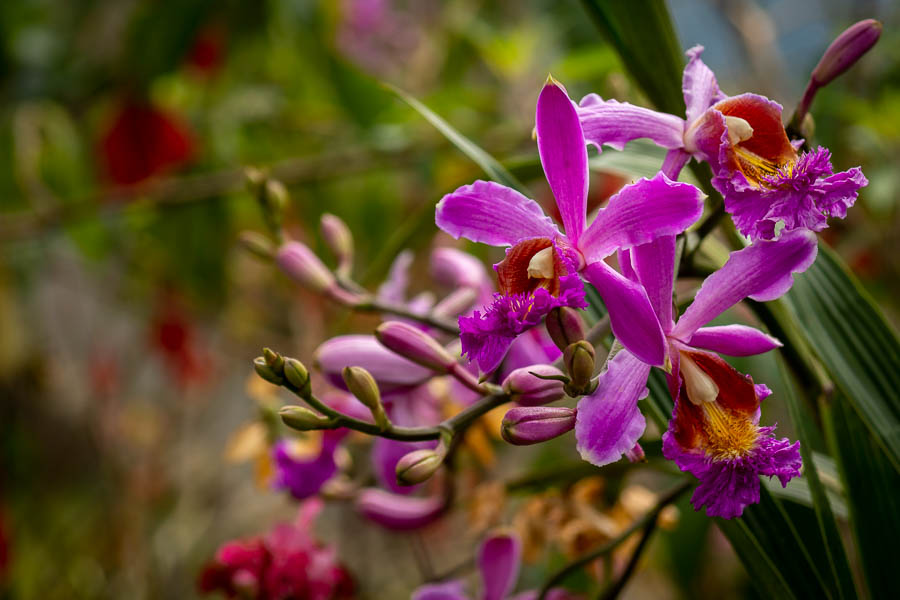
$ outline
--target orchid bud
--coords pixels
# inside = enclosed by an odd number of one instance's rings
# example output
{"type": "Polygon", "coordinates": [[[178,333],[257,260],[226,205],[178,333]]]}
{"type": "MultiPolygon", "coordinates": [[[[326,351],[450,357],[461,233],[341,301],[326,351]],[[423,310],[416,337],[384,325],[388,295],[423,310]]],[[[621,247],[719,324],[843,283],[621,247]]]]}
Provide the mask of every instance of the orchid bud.
{"type": "Polygon", "coordinates": [[[254,231],[244,231],[239,236],[238,240],[241,246],[242,246],[251,253],[260,258],[267,259],[272,259],[275,254],[275,250],[274,246],[266,236],[254,231]]]}
{"type": "Polygon", "coordinates": [[[457,363],[454,359],[440,343],[426,333],[408,324],[397,321],[389,321],[381,325],[376,329],[375,334],[380,343],[395,353],[432,370],[444,373],[450,372],[457,363]]]}
{"type": "Polygon", "coordinates": [[[528,445],[543,442],[559,436],[569,431],[575,427],[576,413],[574,409],[563,407],[516,407],[508,411],[504,417],[501,426],[501,434],[504,440],[513,445],[528,445]]]}
{"type": "Polygon", "coordinates": [[[562,372],[550,365],[539,364],[533,366],[516,369],[506,377],[502,385],[504,391],[509,395],[511,400],[523,406],[539,406],[557,401],[565,397],[564,387],[566,379],[562,372]],[[545,379],[541,377],[552,377],[560,379],[545,379]]]}
{"type": "Polygon", "coordinates": [[[343,275],[349,275],[352,266],[354,250],[353,238],[351,232],[345,223],[341,219],[334,215],[326,213],[322,215],[320,222],[320,229],[323,239],[336,258],[338,263],[338,272],[343,275]]]}
{"type": "Polygon", "coordinates": [[[468,287],[479,290],[488,280],[483,262],[471,255],[456,249],[447,247],[438,247],[431,253],[431,273],[433,278],[440,283],[449,287],[468,287]]]}
{"type": "Polygon", "coordinates": [[[867,19],[856,23],[845,30],[830,44],[812,73],[811,80],[819,87],[825,86],[852,66],[877,42],[881,34],[883,26],[879,21],[872,19],[867,19]]]}
{"type": "Polygon", "coordinates": [[[254,367],[258,375],[265,380],[276,385],[280,385],[285,381],[281,374],[276,373],[266,361],[264,357],[257,357],[254,361],[254,367]]]}
{"type": "Polygon", "coordinates": [[[592,345],[586,341],[582,341],[569,345],[564,352],[563,357],[568,373],[572,380],[571,383],[572,389],[579,391],[584,390],[590,385],[590,380],[593,375],[595,363],[595,351],[592,345]]]}
{"type": "Polygon", "coordinates": [[[564,350],[569,346],[574,343],[585,339],[585,329],[583,321],[579,313],[575,309],[568,307],[559,307],[552,310],[547,316],[545,322],[546,329],[551,338],[560,350],[564,350]]]}
{"type": "Polygon", "coordinates": [[[631,463],[642,462],[647,462],[646,456],[644,451],[640,444],[636,443],[632,449],[625,452],[625,456],[631,463]]]}
{"type": "Polygon", "coordinates": [[[296,359],[292,358],[288,358],[284,360],[283,373],[288,382],[302,392],[307,391],[310,383],[310,378],[308,370],[303,363],[296,359]]]}
{"type": "Polygon", "coordinates": [[[335,420],[319,414],[305,407],[289,405],[283,407],[279,410],[279,414],[285,425],[299,431],[309,431],[334,428],[337,424],[335,420]]]}
{"type": "Polygon", "coordinates": [[[286,206],[289,200],[289,194],[283,183],[274,179],[267,179],[265,185],[265,193],[267,198],[267,202],[271,210],[280,215],[286,206]]]}
{"type": "Polygon", "coordinates": [[[447,507],[443,499],[437,496],[423,497],[415,497],[396,494],[376,488],[368,488],[361,491],[356,500],[356,507],[365,517],[387,528],[397,530],[407,530],[420,528],[433,521],[441,515],[447,507]]]}
{"type": "Polygon", "coordinates": [[[377,383],[370,373],[362,367],[349,366],[342,369],[342,376],[350,392],[364,405],[371,411],[377,425],[382,429],[387,429],[390,424],[382,404],[380,392],[377,383]]]}
{"type": "Polygon", "coordinates": [[[315,254],[305,245],[299,242],[292,241],[286,243],[279,248],[276,257],[277,263],[283,272],[300,284],[314,292],[324,293],[337,284],[333,275],[315,254]]]}
{"type": "Polygon", "coordinates": [[[424,482],[434,474],[443,462],[444,455],[434,450],[424,449],[420,449],[409,453],[404,456],[397,462],[396,469],[396,474],[398,482],[402,485],[410,486],[424,482]]]}

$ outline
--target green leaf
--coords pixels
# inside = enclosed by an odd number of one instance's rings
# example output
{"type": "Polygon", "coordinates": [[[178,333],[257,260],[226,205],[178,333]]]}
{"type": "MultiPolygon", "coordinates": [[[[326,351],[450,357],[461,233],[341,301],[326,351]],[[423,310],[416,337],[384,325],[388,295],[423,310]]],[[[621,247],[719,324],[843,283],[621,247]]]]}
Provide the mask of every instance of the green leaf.
{"type": "Polygon", "coordinates": [[[528,196],[527,188],[496,159],[458,131],[442,118],[418,100],[398,88],[389,84],[384,84],[386,88],[413,108],[438,130],[462,152],[482,168],[487,175],[495,181],[512,188],[528,196]]]}
{"type": "Polygon", "coordinates": [[[633,0],[581,0],[584,7],[604,36],[617,52],[629,73],[658,109],[677,115],[684,115],[685,105],[681,88],[682,69],[684,64],[683,51],[676,35],[666,4],[664,0],[643,0],[637,8],[633,0]]]}
{"type": "Polygon", "coordinates": [[[896,596],[898,555],[897,546],[900,535],[900,521],[897,517],[900,512],[900,476],[888,459],[882,446],[878,443],[845,396],[838,392],[829,403],[823,403],[823,416],[828,440],[837,461],[840,475],[848,498],[851,528],[855,537],[870,598],[887,598],[896,596]]]}
{"type": "Polygon", "coordinates": [[[809,543],[822,546],[825,552],[830,579],[829,585],[835,592],[834,597],[851,599],[856,597],[852,576],[845,551],[830,502],[819,477],[811,443],[813,423],[810,418],[809,411],[805,408],[797,394],[794,384],[782,362],[778,362],[785,385],[783,397],[788,407],[800,439],[800,447],[804,468],[804,475],[812,501],[819,535],[817,539],[806,539],[809,543]]]}
{"type": "Polygon", "coordinates": [[[811,508],[790,502],[787,506],[775,498],[764,485],[760,491],[760,502],[745,509],[742,517],[730,520],[716,519],[717,524],[729,540],[748,572],[753,583],[765,598],[792,599],[801,600],[806,598],[819,600],[834,597],[830,586],[823,577],[821,570],[824,558],[821,545],[816,546],[806,543],[815,536],[815,516],[811,508]]]}
{"type": "Polygon", "coordinates": [[[798,276],[788,297],[811,348],[859,416],[876,443],[882,447],[895,468],[900,471],[900,349],[898,338],[874,303],[835,253],[823,244],[819,244],[819,257],[807,272],[798,276]]]}

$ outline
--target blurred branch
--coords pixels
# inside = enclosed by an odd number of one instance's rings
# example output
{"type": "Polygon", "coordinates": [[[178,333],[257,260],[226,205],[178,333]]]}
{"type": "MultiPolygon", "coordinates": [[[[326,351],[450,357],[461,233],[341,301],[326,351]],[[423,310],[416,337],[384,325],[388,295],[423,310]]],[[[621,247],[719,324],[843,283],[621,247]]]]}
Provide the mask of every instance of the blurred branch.
{"type": "Polygon", "coordinates": [[[687,479],[659,499],[653,509],[641,518],[637,520],[617,537],[600,547],[583,555],[562,568],[545,581],[541,589],[538,600],[544,600],[550,590],[575,572],[611,552],[630,537],[635,532],[646,527],[651,523],[655,523],[659,515],[665,507],[675,501],[694,484],[691,479],[687,479]]]}
{"type": "MultiPolygon", "coordinates": [[[[212,199],[244,189],[246,168],[242,166],[203,174],[153,179],[141,185],[112,188],[100,193],[70,203],[35,211],[2,215],[0,222],[0,241],[5,242],[29,238],[98,215],[112,215],[133,210],[164,209],[212,199]]],[[[271,177],[289,185],[319,181],[379,169],[388,164],[392,166],[411,164],[420,159],[424,148],[418,147],[399,150],[374,152],[362,150],[354,150],[312,157],[297,157],[277,162],[266,168],[271,177]]]]}

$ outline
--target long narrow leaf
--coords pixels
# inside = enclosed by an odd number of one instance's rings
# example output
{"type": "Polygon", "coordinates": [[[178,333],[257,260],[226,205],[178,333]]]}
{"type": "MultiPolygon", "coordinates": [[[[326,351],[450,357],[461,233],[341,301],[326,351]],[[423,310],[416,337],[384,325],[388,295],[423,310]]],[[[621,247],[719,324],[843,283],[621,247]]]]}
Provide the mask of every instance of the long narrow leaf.
{"type": "Polygon", "coordinates": [[[523,184],[503,166],[500,162],[458,131],[442,118],[421,102],[400,89],[385,83],[386,88],[413,108],[438,130],[463,153],[482,168],[487,175],[495,181],[528,195],[527,190],[523,184]]]}

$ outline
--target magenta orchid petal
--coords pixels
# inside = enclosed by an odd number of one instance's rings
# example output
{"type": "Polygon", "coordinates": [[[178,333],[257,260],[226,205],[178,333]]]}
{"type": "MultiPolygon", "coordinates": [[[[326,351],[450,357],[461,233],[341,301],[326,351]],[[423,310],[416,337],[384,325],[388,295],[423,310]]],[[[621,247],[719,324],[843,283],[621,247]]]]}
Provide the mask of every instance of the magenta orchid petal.
{"type": "Polygon", "coordinates": [[[409,269],[414,259],[412,251],[404,250],[398,254],[391,265],[387,278],[379,287],[376,294],[378,299],[383,302],[399,304],[405,304],[406,298],[406,294],[409,282],[409,269]]]}
{"type": "Polygon", "coordinates": [[[645,420],[638,407],[638,400],[647,395],[647,379],[651,367],[627,351],[622,349],[609,363],[607,371],[600,376],[597,389],[590,395],[582,398],[578,404],[575,431],[578,450],[582,458],[595,465],[602,466],[616,461],[633,448],[645,429],[645,420]]]}
{"type": "Polygon", "coordinates": [[[319,454],[308,458],[294,456],[290,449],[290,442],[286,440],[281,440],[275,444],[271,453],[275,464],[276,474],[273,485],[276,489],[286,489],[294,498],[302,500],[317,494],[321,488],[337,471],[337,467],[334,456],[337,445],[346,434],[348,430],[332,430],[324,433],[322,444],[319,454]]]}
{"type": "Polygon", "coordinates": [[[477,181],[444,196],[437,205],[435,221],[437,226],[455,238],[464,237],[472,241],[497,246],[512,245],[522,239],[536,237],[554,238],[559,234],[558,229],[537,203],[512,189],[493,182],[477,181]]]}
{"type": "Polygon", "coordinates": [[[673,336],[682,340],[689,339],[698,329],[735,304],[748,297],[760,301],[772,300],[786,293],[793,284],[793,274],[805,271],[814,262],[817,252],[815,233],[805,230],[797,230],[783,234],[778,241],[759,241],[739,251],[732,252],[726,264],[704,281],[693,302],[681,317],[672,332],[673,336]]]}
{"type": "Polygon", "coordinates": [[[631,248],[631,263],[639,281],[646,290],[651,304],[665,333],[669,332],[674,325],[672,312],[676,243],[675,236],[662,236],[652,242],[631,248]]]}
{"type": "Polygon", "coordinates": [[[412,596],[412,600],[469,600],[463,590],[463,582],[455,580],[451,581],[425,585],[417,589],[412,596]]]}
{"type": "Polygon", "coordinates": [[[700,58],[703,51],[703,46],[696,45],[685,53],[690,58],[683,74],[683,92],[686,105],[686,112],[687,122],[691,123],[708,108],[726,97],[719,88],[714,74],[700,58]]]}
{"type": "Polygon", "coordinates": [[[507,533],[493,534],[483,541],[479,550],[477,562],[483,583],[481,599],[486,600],[504,600],[513,589],[517,580],[520,566],[521,554],[521,544],[519,540],[514,534],[507,533]]]}
{"type": "Polygon", "coordinates": [[[748,356],[761,354],[782,346],[780,341],[754,328],[737,324],[724,326],[702,327],[695,332],[688,342],[690,346],[701,348],[731,356],[748,356]]]}
{"type": "Polygon", "coordinates": [[[451,581],[425,585],[418,588],[412,595],[411,600],[468,600],[468,596],[464,592],[464,586],[462,581],[456,580],[451,581]]]}
{"type": "Polygon", "coordinates": [[[681,149],[674,149],[667,152],[660,170],[664,174],[672,180],[677,181],[681,171],[691,158],[689,153],[681,149]]]}
{"type": "Polygon", "coordinates": [[[676,116],[612,100],[603,100],[594,93],[583,98],[577,110],[581,123],[585,140],[594,145],[601,152],[604,144],[621,151],[629,141],[641,138],[649,138],[659,146],[670,149],[674,149],[683,147],[684,120],[676,116]]]}
{"type": "Polygon", "coordinates": [[[376,488],[366,488],[360,492],[356,499],[356,508],[365,517],[387,528],[397,530],[408,530],[421,528],[439,518],[446,507],[443,499],[437,496],[415,497],[400,495],[376,488]]]}
{"type": "Polygon", "coordinates": [[[589,179],[587,152],[583,133],[576,109],[564,88],[557,82],[550,80],[545,85],[538,99],[536,111],[536,129],[539,154],[546,177],[556,201],[566,234],[571,239],[578,239],[584,229],[589,179]]]}
{"type": "Polygon", "coordinates": [[[315,352],[315,363],[332,385],[346,389],[341,373],[345,366],[360,366],[369,371],[379,384],[383,391],[419,384],[431,377],[432,372],[392,352],[379,343],[374,336],[364,335],[346,335],[332,338],[323,343],[315,352]]]}
{"type": "Polygon", "coordinates": [[[661,173],[650,179],[642,179],[623,188],[609,200],[607,207],[600,212],[578,241],[578,247],[588,263],[601,260],[618,249],[625,249],[650,242],[660,236],[674,235],[682,232],[702,215],[703,195],[694,185],[674,182],[661,173]]]}
{"type": "Polygon", "coordinates": [[[664,361],[666,343],[660,324],[644,289],[640,284],[627,279],[600,260],[587,266],[583,273],[586,278],[598,291],[603,299],[609,314],[613,333],[623,346],[649,365],[660,366],[664,361]]]}

